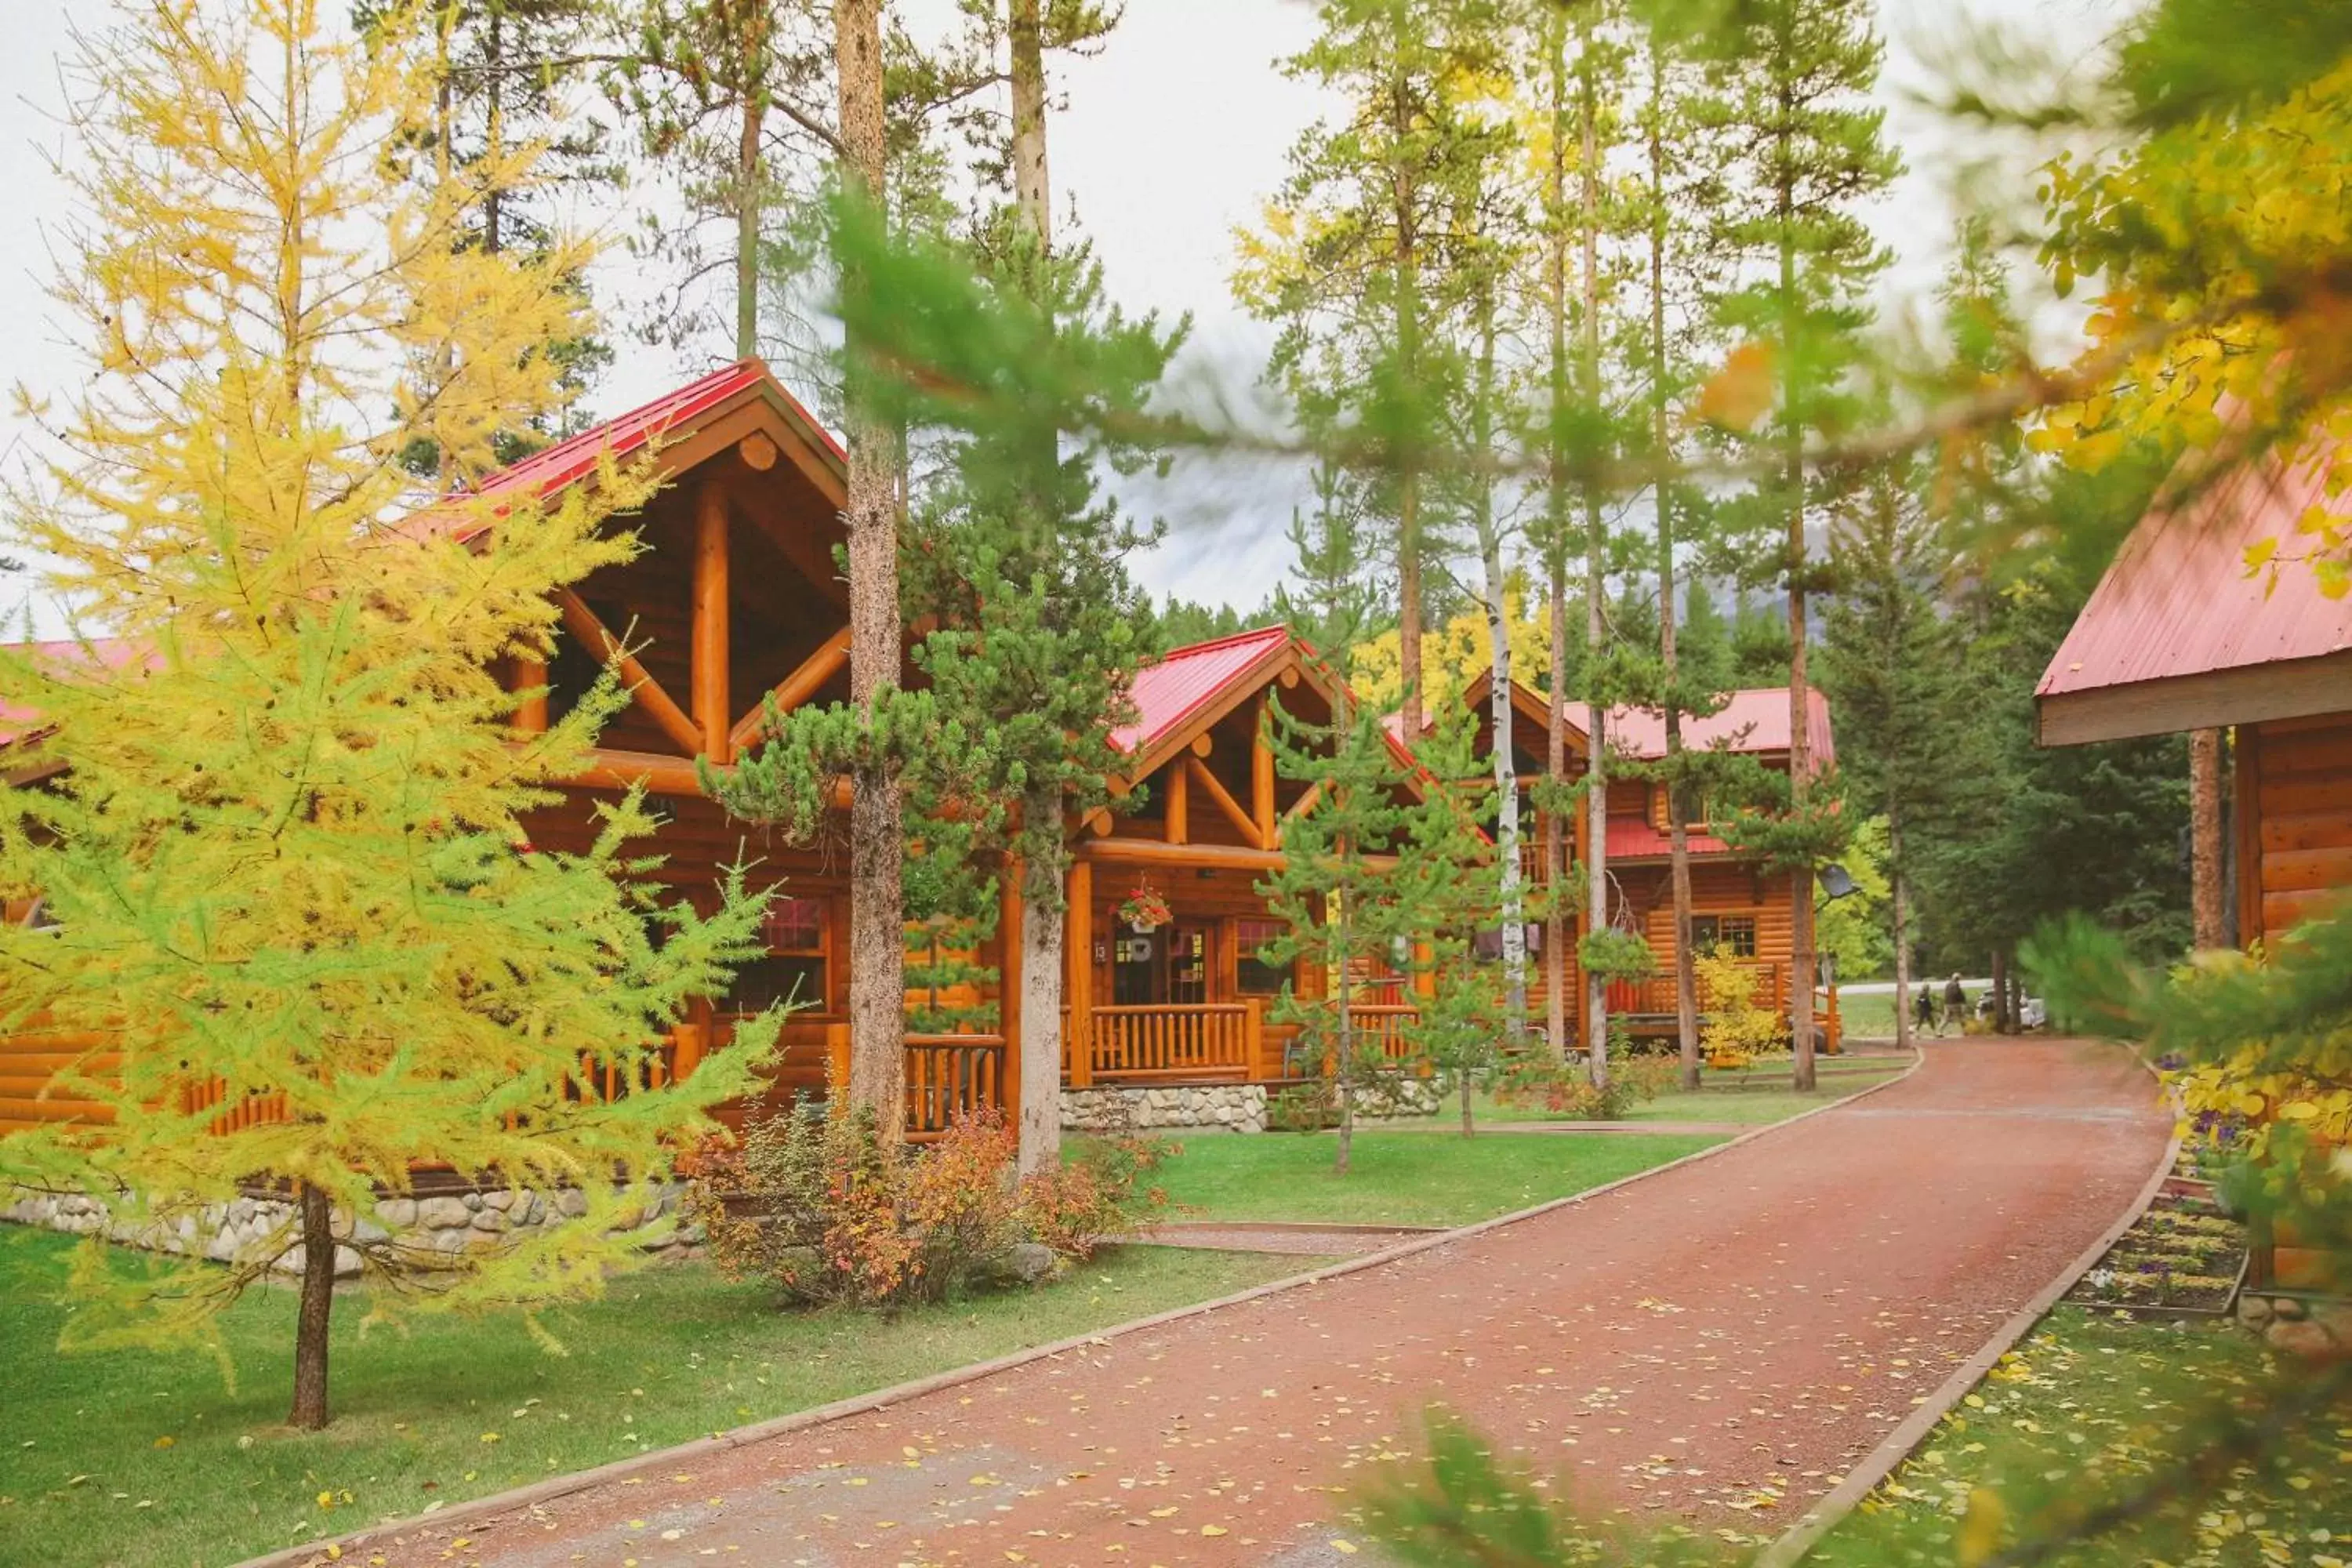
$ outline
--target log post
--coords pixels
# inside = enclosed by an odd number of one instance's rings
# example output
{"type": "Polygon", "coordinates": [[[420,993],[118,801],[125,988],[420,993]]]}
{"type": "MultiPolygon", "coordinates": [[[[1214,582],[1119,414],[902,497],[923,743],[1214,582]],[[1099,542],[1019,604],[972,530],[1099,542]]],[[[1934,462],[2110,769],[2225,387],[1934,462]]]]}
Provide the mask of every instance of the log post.
{"type": "Polygon", "coordinates": [[[543,658],[517,656],[509,661],[508,690],[517,693],[536,692],[520,700],[514,710],[512,723],[518,732],[525,734],[544,734],[549,728],[550,713],[547,665],[543,658]]]}
{"type": "Polygon", "coordinates": [[[827,1061],[828,1089],[846,1092],[851,1065],[851,1037],[849,1026],[845,1022],[825,1025],[825,1039],[827,1061]]]}
{"type": "Polygon", "coordinates": [[[732,759],[729,658],[729,521],[725,491],[717,480],[705,479],[696,492],[696,548],[692,585],[691,694],[692,717],[702,737],[702,749],[713,765],[727,766],[732,759]]]}
{"type": "Polygon", "coordinates": [[[1276,776],[1275,757],[1266,735],[1267,716],[1264,699],[1259,700],[1258,721],[1252,732],[1252,805],[1259,847],[1271,849],[1276,841],[1276,776]]]}
{"type": "Polygon", "coordinates": [[[1252,996],[1245,1000],[1244,1044],[1244,1057],[1247,1072],[1253,1077],[1266,1076],[1263,1073],[1264,1033],[1264,1004],[1262,998],[1252,996]]]}
{"type": "Polygon", "coordinates": [[[1072,862],[1066,879],[1067,911],[1065,926],[1066,980],[1065,997],[1068,1025],[1064,1048],[1067,1083],[1074,1088],[1086,1088],[1091,1083],[1092,984],[1094,973],[1092,959],[1092,865],[1082,858],[1072,862]]]}
{"type": "Polygon", "coordinates": [[[715,1022],[715,1008],[711,998],[702,997],[692,1001],[687,1024],[674,1033],[674,1059],[672,1071],[674,1079],[681,1081],[690,1076],[711,1044],[715,1022]]]}
{"type": "Polygon", "coordinates": [[[1181,764],[1167,770],[1164,807],[1164,835],[1170,844],[1181,845],[1189,842],[1189,815],[1190,769],[1181,764]]]}

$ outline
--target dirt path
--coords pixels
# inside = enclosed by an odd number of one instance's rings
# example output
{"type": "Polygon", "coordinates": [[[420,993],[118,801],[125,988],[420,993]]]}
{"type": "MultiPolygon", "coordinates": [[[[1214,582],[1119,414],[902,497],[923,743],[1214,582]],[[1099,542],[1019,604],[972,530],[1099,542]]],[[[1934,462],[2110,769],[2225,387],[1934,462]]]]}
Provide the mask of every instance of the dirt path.
{"type": "Polygon", "coordinates": [[[660,1568],[717,1561],[774,1565],[1339,1563],[1354,1554],[1346,1493],[1388,1460],[1414,1455],[1423,1409],[1440,1400],[1578,1493],[1643,1515],[1768,1533],[1829,1486],[2122,1210],[2152,1170],[2168,1133],[2149,1080],[2118,1051],[2067,1042],[1932,1044],[1921,1072],[1878,1095],[1596,1199],[1340,1278],[1182,1321],[914,1400],[560,1500],[531,1514],[368,1543],[357,1561],[660,1568]]]}

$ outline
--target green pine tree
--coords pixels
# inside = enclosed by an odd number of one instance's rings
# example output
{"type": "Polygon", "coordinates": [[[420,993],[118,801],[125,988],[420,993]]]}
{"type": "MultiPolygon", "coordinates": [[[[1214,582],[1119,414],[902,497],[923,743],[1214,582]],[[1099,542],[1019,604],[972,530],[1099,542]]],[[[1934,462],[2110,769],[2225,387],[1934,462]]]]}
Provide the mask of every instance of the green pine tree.
{"type": "Polygon", "coordinates": [[[1302,959],[1325,979],[1318,995],[1300,995],[1287,982],[1270,1016],[1298,1029],[1298,1047],[1309,1063],[1325,1064],[1339,1118],[1334,1170],[1349,1172],[1357,1109],[1391,1067],[1377,1035],[1363,1028],[1354,1012],[1357,986],[1377,966],[1395,963],[1401,942],[1409,950],[1412,931],[1392,861],[1409,837],[1413,813],[1405,803],[1404,773],[1381,715],[1343,700],[1328,724],[1318,725],[1289,714],[1277,701],[1268,705],[1268,735],[1279,775],[1303,783],[1314,792],[1312,805],[1285,822],[1283,868],[1256,885],[1273,915],[1286,923],[1286,934],[1261,954],[1272,965],[1292,965],[1302,959]]]}
{"type": "MultiPolygon", "coordinates": [[[[1868,100],[1884,55],[1867,0],[1757,0],[1714,32],[1716,96],[1699,113],[1724,147],[1709,247],[1738,273],[1716,304],[1722,328],[1749,344],[1748,364],[1763,367],[1769,379],[1769,412],[1741,441],[1773,466],[1750,500],[1763,560],[1786,593],[1791,738],[1788,810],[1799,818],[1819,811],[1808,748],[1807,598],[1826,584],[1812,563],[1808,534],[1818,521],[1825,483],[1804,460],[1809,440],[1846,431],[1860,416],[1850,384],[1869,310],[1864,294],[1887,260],[1858,208],[1895,177],[1902,164],[1882,142],[1884,111],[1868,100]]],[[[1812,865],[1793,864],[1790,1021],[1798,1089],[1813,1088],[1812,865]]]]}

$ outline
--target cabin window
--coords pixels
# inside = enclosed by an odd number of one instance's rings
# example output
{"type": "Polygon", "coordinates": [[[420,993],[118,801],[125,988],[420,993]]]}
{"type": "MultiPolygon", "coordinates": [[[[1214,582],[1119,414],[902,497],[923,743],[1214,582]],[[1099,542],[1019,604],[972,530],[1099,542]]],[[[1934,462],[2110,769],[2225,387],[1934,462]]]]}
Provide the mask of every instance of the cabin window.
{"type": "Polygon", "coordinates": [[[1259,956],[1260,949],[1267,943],[1284,939],[1288,933],[1287,924],[1276,921],[1244,919],[1235,922],[1236,990],[1243,996],[1277,996],[1291,977],[1290,965],[1267,963],[1259,956]]]}
{"type": "Polygon", "coordinates": [[[824,899],[778,898],[770,903],[761,922],[767,954],[742,966],[737,973],[724,1009],[735,1013],[755,1013],[782,1001],[798,1009],[821,1013],[830,1011],[829,902],[824,899]]]}
{"type": "Polygon", "coordinates": [[[1684,827],[1704,830],[1713,822],[1714,816],[1711,802],[1704,790],[1687,783],[1670,789],[1670,798],[1684,827]]]}
{"type": "MultiPolygon", "coordinates": [[[[1504,928],[1498,926],[1477,932],[1473,939],[1472,951],[1475,959],[1483,962],[1499,962],[1503,956],[1504,928]]],[[[1543,926],[1539,923],[1528,922],[1523,926],[1524,947],[1528,957],[1534,958],[1541,955],[1543,926]]]]}
{"type": "Polygon", "coordinates": [[[1694,916],[1692,922],[1692,944],[1695,952],[1705,953],[1711,951],[1726,956],[1753,959],[1757,952],[1757,925],[1753,916],[1694,916]]]}

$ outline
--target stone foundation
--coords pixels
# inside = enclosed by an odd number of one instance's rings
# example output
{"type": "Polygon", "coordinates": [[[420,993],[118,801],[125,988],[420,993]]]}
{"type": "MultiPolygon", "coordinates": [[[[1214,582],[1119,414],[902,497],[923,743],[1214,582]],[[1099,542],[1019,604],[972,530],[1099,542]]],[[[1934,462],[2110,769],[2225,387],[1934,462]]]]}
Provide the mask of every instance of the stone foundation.
{"type": "Polygon", "coordinates": [[[1266,1090],[1259,1085],[1229,1084],[1160,1088],[1108,1087],[1062,1090],[1061,1117],[1064,1129],[1079,1131],[1137,1131],[1170,1129],[1214,1130],[1261,1133],[1267,1128],[1266,1090]]]}
{"type": "MultiPolygon", "coordinates": [[[[487,1191],[454,1191],[382,1199],[353,1231],[362,1243],[392,1242],[411,1249],[452,1254],[503,1247],[503,1237],[566,1222],[586,1211],[585,1195],[570,1188],[546,1194],[494,1188],[487,1191]]],[[[138,1226],[114,1223],[104,1201],[87,1195],[31,1193],[19,1189],[14,1200],[0,1207],[0,1219],[74,1234],[107,1233],[117,1243],[156,1250],[194,1253],[225,1262],[265,1240],[292,1218],[293,1205],[274,1195],[246,1195],[171,1221],[138,1226]]],[[[676,1216],[683,1186],[672,1184],[638,1207],[625,1231],[642,1234],[646,1249],[665,1256],[692,1256],[700,1237],[679,1226],[676,1216]]],[[[304,1265],[303,1248],[297,1244],[271,1266],[278,1272],[299,1275],[304,1265]]],[[[361,1258],[351,1247],[337,1247],[337,1277],[356,1277],[361,1258]]]]}

